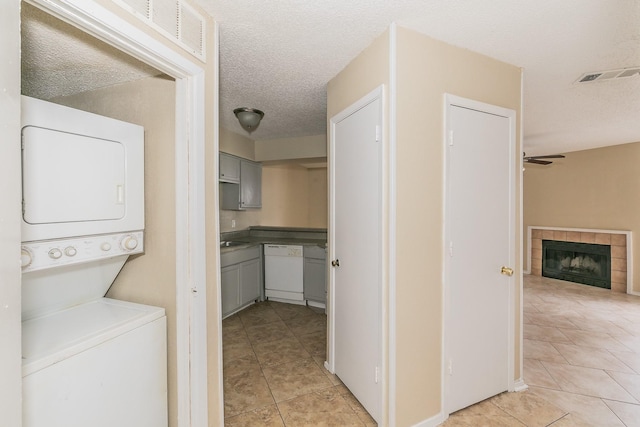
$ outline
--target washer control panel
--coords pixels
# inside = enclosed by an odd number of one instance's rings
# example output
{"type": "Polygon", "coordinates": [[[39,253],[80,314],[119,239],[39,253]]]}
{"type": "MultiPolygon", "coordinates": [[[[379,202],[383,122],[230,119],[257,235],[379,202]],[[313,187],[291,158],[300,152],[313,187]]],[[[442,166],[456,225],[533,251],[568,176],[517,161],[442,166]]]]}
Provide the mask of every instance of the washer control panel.
{"type": "Polygon", "coordinates": [[[143,231],[134,231],[132,232],[78,237],[72,238],[30,242],[23,242],[21,249],[21,264],[23,272],[34,271],[66,265],[84,263],[96,260],[110,258],[115,256],[136,254],[144,252],[143,231]]]}

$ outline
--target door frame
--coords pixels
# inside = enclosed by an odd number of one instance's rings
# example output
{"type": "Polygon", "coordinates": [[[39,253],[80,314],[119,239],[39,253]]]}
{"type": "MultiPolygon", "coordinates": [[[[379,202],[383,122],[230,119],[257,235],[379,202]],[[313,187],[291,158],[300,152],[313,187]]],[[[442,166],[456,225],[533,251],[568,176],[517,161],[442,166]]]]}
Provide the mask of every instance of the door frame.
{"type": "MultiPolygon", "coordinates": [[[[206,296],[205,222],[205,97],[205,72],[200,64],[179,53],[111,11],[92,0],[25,0],[31,4],[173,77],[176,82],[176,119],[175,149],[176,187],[176,286],[178,426],[208,426],[206,296]]],[[[218,137],[216,132],[213,139],[216,147],[218,137]]],[[[219,412],[224,413],[221,406],[219,412]]]]}
{"type": "MultiPolygon", "coordinates": [[[[384,324],[385,304],[383,296],[388,268],[384,258],[388,256],[384,245],[387,238],[386,223],[388,216],[384,208],[387,203],[385,192],[387,177],[387,172],[384,166],[385,158],[385,133],[384,112],[385,106],[384,85],[380,85],[360,99],[332,117],[330,121],[328,155],[328,164],[329,172],[328,181],[329,199],[328,208],[329,212],[328,237],[328,260],[335,259],[335,191],[336,187],[335,168],[335,148],[336,128],[337,124],[369,104],[380,99],[380,109],[379,114],[381,118],[379,149],[380,161],[378,165],[380,177],[377,187],[380,197],[379,213],[381,220],[380,225],[379,258],[378,262],[380,279],[377,291],[379,304],[378,323],[377,327],[380,346],[378,355],[380,362],[380,419],[386,419],[387,411],[385,397],[386,393],[388,373],[388,361],[384,352],[385,343],[384,338],[386,329],[384,324]]],[[[327,360],[324,365],[329,372],[335,373],[335,269],[328,264],[328,321],[327,360]]]]}
{"type": "Polygon", "coordinates": [[[18,25],[20,18],[20,2],[11,1],[3,3],[0,18],[0,56],[5,59],[0,64],[0,86],[4,89],[0,99],[0,135],[3,141],[0,145],[0,165],[2,166],[0,192],[3,202],[0,206],[0,300],[0,334],[3,338],[0,350],[0,377],[2,381],[0,388],[0,410],[3,424],[13,426],[21,426],[22,379],[21,316],[21,267],[17,259],[21,242],[21,154],[18,142],[20,138],[20,88],[20,34],[18,25]]]}
{"type": "MultiPolygon", "coordinates": [[[[443,145],[444,149],[443,188],[444,229],[442,246],[443,254],[447,254],[450,231],[449,206],[448,193],[449,189],[450,157],[448,153],[448,147],[452,130],[451,111],[452,107],[461,107],[507,118],[509,122],[509,196],[511,200],[509,216],[509,265],[516,267],[517,263],[516,254],[516,192],[515,157],[517,139],[516,138],[516,112],[513,110],[445,93],[444,100],[444,120],[443,145]]],[[[443,288],[442,299],[443,313],[442,336],[441,397],[441,411],[444,420],[448,417],[449,389],[450,384],[447,373],[447,360],[450,353],[448,335],[451,311],[450,300],[450,257],[443,256],[443,288]]],[[[515,391],[515,351],[516,335],[515,320],[516,274],[509,278],[508,297],[508,367],[508,391],[515,391]]]]}

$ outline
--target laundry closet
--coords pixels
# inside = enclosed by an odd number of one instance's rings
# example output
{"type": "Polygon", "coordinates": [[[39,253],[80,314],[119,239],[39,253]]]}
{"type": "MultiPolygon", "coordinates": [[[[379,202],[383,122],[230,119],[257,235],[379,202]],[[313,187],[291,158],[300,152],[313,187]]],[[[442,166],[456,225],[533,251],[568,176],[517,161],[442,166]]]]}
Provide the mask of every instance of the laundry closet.
{"type": "MultiPolygon", "coordinates": [[[[23,95],[23,141],[23,225],[22,229],[23,299],[23,420],[25,427],[56,426],[166,426],[176,412],[170,395],[175,378],[175,142],[175,81],[156,72],[111,85],[86,87],[82,92],[49,94],[37,74],[24,69],[44,65],[24,62],[39,57],[32,41],[33,31],[24,27],[32,24],[80,41],[119,63],[122,54],[90,37],[30,6],[23,3],[23,95]],[[128,137],[139,142],[129,144],[128,137]]],[[[82,52],[75,58],[66,58],[67,63],[84,64],[82,52]]],[[[77,68],[78,81],[94,70],[77,68]]],[[[67,80],[47,84],[65,86],[67,80]]]]}

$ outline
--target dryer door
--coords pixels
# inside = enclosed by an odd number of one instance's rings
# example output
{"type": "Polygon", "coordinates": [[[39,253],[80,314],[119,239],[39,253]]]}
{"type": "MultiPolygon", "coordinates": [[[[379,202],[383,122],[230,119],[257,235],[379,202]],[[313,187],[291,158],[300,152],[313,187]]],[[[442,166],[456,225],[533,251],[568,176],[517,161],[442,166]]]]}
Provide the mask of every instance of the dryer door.
{"type": "Polygon", "coordinates": [[[125,214],[125,151],[122,143],[33,126],[27,126],[22,129],[23,152],[23,220],[30,224],[44,224],[122,219],[125,214]]]}

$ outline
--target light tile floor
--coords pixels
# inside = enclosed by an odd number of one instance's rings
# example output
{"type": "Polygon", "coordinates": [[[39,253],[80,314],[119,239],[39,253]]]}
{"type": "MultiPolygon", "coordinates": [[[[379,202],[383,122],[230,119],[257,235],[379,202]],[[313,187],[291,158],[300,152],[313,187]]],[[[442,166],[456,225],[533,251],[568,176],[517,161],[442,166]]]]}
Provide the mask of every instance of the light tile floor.
{"type": "Polygon", "coordinates": [[[271,302],[261,302],[223,320],[223,334],[225,426],[325,426],[376,426],[375,422],[337,377],[329,373],[323,366],[325,361],[327,319],[323,311],[303,306],[271,302]]]}
{"type": "MultiPolygon", "coordinates": [[[[530,389],[519,393],[504,393],[452,414],[443,426],[552,426],[557,427],[580,426],[640,426],[640,297],[614,293],[607,290],[534,276],[524,276],[524,378],[530,389]]],[[[223,321],[225,426],[372,426],[377,425],[341,382],[323,368],[326,349],[326,316],[308,307],[266,302],[251,307],[223,321]]]]}
{"type": "Polygon", "coordinates": [[[640,426],[640,297],[617,293],[598,288],[540,277],[524,276],[524,379],[530,389],[520,393],[505,393],[451,415],[445,426],[568,426],[625,427],[640,426]]]}

